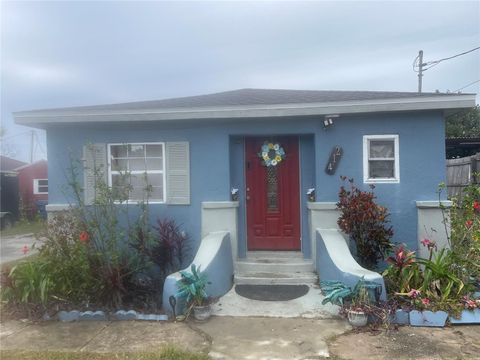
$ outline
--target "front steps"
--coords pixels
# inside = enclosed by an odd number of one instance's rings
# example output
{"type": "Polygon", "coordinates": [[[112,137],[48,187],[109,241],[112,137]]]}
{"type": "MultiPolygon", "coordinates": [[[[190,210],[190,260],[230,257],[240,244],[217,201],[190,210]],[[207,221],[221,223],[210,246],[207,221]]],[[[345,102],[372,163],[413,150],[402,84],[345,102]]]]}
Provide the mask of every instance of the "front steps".
{"type": "Polygon", "coordinates": [[[235,284],[262,285],[292,285],[303,284],[310,285],[318,283],[318,277],[314,272],[313,261],[303,259],[303,255],[301,252],[279,251],[257,251],[247,253],[247,258],[236,261],[234,280],[235,284]]]}

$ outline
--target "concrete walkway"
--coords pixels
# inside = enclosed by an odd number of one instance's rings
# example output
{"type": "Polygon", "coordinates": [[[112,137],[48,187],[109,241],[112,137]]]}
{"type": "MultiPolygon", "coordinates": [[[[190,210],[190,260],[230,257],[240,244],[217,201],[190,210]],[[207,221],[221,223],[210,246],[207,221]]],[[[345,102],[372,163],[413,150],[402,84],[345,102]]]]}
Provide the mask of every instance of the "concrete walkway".
{"type": "Polygon", "coordinates": [[[29,256],[36,252],[36,250],[32,250],[32,246],[35,242],[37,246],[41,246],[41,240],[37,240],[33,234],[23,234],[25,235],[7,236],[1,236],[0,241],[0,264],[3,264],[29,256]],[[24,254],[22,250],[25,245],[29,248],[28,254],[24,254]]]}
{"type": "Polygon", "coordinates": [[[328,356],[326,340],[330,337],[344,332],[350,328],[344,320],[327,320],[292,318],[251,318],[213,317],[205,323],[136,322],[83,322],[71,323],[49,322],[38,324],[29,324],[11,320],[0,325],[0,346],[2,350],[52,350],[75,351],[120,352],[154,351],[168,345],[173,345],[180,349],[208,354],[214,359],[304,359],[328,356]]]}
{"type": "Polygon", "coordinates": [[[248,317],[270,317],[293,318],[297,317],[323,319],[339,318],[338,313],[339,307],[329,304],[322,305],[321,303],[324,298],[318,285],[311,285],[307,294],[301,297],[287,301],[261,301],[248,299],[237,294],[235,290],[235,286],[226,294],[222,297],[212,307],[213,314],[217,316],[248,317]]]}

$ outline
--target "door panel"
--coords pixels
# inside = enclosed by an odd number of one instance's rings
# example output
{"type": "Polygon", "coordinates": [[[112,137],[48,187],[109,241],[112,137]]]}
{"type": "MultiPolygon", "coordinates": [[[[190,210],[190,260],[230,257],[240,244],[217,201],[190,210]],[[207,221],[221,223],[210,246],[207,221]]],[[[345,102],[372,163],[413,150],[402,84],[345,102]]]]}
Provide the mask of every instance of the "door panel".
{"type": "Polygon", "coordinates": [[[247,138],[245,147],[247,204],[247,241],[249,250],[300,250],[300,243],[299,169],[298,142],[298,137],[274,137],[264,138],[247,138]],[[258,155],[265,140],[278,144],[284,149],[286,154],[285,158],[275,166],[268,167],[262,164],[262,160],[258,155]]]}

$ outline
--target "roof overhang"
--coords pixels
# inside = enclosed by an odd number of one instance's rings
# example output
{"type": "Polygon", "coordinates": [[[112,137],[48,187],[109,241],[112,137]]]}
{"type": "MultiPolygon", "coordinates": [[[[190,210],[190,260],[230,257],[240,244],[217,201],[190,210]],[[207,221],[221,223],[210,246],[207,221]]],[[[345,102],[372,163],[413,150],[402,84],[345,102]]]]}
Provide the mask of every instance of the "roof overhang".
{"type": "Polygon", "coordinates": [[[239,119],[277,117],[322,115],[409,111],[432,110],[442,110],[446,111],[455,109],[470,108],[475,106],[475,94],[431,96],[391,99],[312,103],[304,103],[261,105],[224,106],[188,108],[149,108],[128,110],[80,108],[71,109],[67,108],[61,109],[25,111],[13,113],[15,121],[18,124],[42,128],[54,124],[144,121],[162,121],[202,119],[239,119]]]}

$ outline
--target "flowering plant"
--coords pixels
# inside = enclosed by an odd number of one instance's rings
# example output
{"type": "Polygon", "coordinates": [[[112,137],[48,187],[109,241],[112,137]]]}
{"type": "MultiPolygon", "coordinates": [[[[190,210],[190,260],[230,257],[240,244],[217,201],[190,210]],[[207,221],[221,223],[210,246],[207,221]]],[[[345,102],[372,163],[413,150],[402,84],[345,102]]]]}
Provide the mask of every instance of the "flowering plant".
{"type": "Polygon", "coordinates": [[[468,296],[464,296],[461,302],[465,309],[470,310],[474,310],[478,308],[480,308],[480,299],[472,299],[468,296]]]}
{"type": "Polygon", "coordinates": [[[265,141],[261,148],[261,152],[257,155],[263,160],[262,162],[266,167],[274,166],[278,165],[282,160],[284,160],[286,155],[284,149],[277,143],[273,143],[265,141]]]}
{"type": "MultiPolygon", "coordinates": [[[[348,234],[355,243],[359,262],[363,266],[369,269],[375,269],[379,260],[383,259],[385,254],[391,249],[390,239],[393,235],[393,230],[389,223],[389,212],[386,208],[376,203],[376,197],[373,191],[362,191],[355,185],[353,179],[348,179],[350,186],[349,190],[344,186],[340,186],[339,196],[339,200],[336,204],[341,213],[337,222],[341,230],[348,234]]],[[[345,181],[347,177],[341,176],[341,180],[345,181]]]]}
{"type": "Polygon", "coordinates": [[[238,201],[239,193],[239,189],[237,188],[232,188],[231,191],[231,197],[232,201],[238,201]]]}
{"type": "Polygon", "coordinates": [[[315,201],[315,188],[309,188],[307,191],[306,196],[307,194],[308,200],[308,201],[313,202],[315,201]]]}

